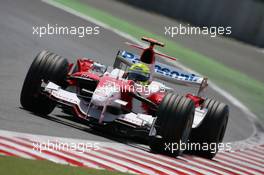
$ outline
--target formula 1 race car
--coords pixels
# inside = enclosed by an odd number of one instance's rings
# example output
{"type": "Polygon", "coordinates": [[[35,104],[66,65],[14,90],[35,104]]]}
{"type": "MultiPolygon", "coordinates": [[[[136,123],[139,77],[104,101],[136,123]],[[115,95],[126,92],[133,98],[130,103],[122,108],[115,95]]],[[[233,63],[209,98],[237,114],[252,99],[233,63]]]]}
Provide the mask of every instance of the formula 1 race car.
{"type": "MultiPolygon", "coordinates": [[[[23,108],[38,114],[46,115],[52,112],[55,106],[70,110],[73,115],[87,121],[92,125],[97,125],[101,127],[109,126],[118,128],[117,132],[135,135],[139,135],[147,139],[150,147],[153,152],[157,152],[175,156],[181,155],[185,149],[181,149],[180,144],[187,144],[191,143],[200,144],[217,144],[222,142],[225,132],[229,115],[229,111],[228,106],[213,99],[205,98],[199,96],[201,91],[207,87],[207,78],[192,74],[158,62],[154,59],[156,54],[163,58],[177,60],[170,56],[154,51],[154,46],[157,45],[163,47],[164,44],[153,39],[143,37],[142,40],[150,43],[150,46],[146,48],[129,43],[129,45],[144,50],[140,56],[127,51],[119,51],[114,62],[113,67],[104,65],[93,60],[85,58],[78,59],[76,63],[68,63],[68,60],[46,50],[40,52],[36,57],[30,67],[26,76],[21,93],[20,101],[23,108]],[[135,77],[130,75],[128,69],[135,64],[146,64],[150,71],[149,80],[147,84],[142,84],[136,81],[135,77]],[[198,89],[197,94],[193,94],[189,93],[183,96],[176,94],[173,89],[158,81],[158,79],[167,81],[174,84],[178,84],[186,86],[194,86],[198,89]]],[[[196,154],[208,158],[213,158],[218,150],[214,151],[199,149],[191,150],[191,154],[196,154]]],[[[143,78],[138,75],[136,78],[143,78]]]]}

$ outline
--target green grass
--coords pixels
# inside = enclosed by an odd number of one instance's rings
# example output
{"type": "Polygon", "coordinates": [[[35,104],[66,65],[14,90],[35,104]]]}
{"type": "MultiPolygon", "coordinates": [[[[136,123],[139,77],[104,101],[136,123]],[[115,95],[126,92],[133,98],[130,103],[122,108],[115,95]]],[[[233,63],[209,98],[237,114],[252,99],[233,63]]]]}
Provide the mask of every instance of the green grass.
{"type": "Polygon", "coordinates": [[[264,83],[260,82],[249,76],[238,71],[228,67],[218,62],[211,58],[205,56],[199,53],[195,52],[176,43],[170,40],[163,36],[159,36],[148,31],[127,21],[121,19],[105,12],[101,11],[86,4],[78,2],[77,0],[52,0],[54,1],[71,8],[85,15],[90,16],[102,22],[107,24],[112,27],[124,32],[136,38],[140,38],[144,36],[152,37],[166,43],[166,47],[160,51],[164,51],[163,52],[179,58],[179,61],[185,65],[206,76],[216,84],[225,90],[229,92],[250,108],[253,112],[264,119],[264,83]]]}
{"type": "Polygon", "coordinates": [[[49,161],[43,160],[32,160],[20,158],[12,157],[0,156],[0,171],[2,175],[128,175],[124,173],[123,173],[101,170],[91,169],[79,167],[75,167],[67,165],[57,164],[49,161]]]}

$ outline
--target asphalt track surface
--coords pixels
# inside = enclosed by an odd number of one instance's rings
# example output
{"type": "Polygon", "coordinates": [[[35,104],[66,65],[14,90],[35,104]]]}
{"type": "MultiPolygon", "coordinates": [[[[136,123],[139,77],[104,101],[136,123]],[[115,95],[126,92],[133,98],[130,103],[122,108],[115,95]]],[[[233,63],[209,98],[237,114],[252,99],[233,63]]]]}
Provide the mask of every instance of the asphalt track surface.
{"type": "MultiPolygon", "coordinates": [[[[2,1],[0,8],[0,88],[0,129],[21,132],[45,135],[74,138],[102,141],[108,141],[115,142],[107,135],[92,131],[87,126],[77,122],[57,109],[50,116],[38,116],[22,109],[19,100],[21,88],[26,73],[35,55],[43,49],[47,49],[71,60],[75,60],[75,58],[85,56],[96,60],[108,65],[112,65],[116,53],[118,49],[125,49],[134,50],[124,45],[125,39],[107,30],[100,28],[100,35],[91,36],[84,38],[80,38],[72,36],[58,35],[46,36],[42,38],[32,34],[32,26],[44,26],[48,24],[57,24],[63,26],[90,26],[94,27],[95,25],[61,10],[48,5],[40,1],[21,0],[17,1],[2,1]]],[[[247,116],[223,97],[219,95],[211,89],[208,88],[207,95],[215,98],[229,105],[230,107],[230,119],[224,141],[230,141],[241,140],[250,136],[254,130],[253,125],[250,121],[247,116]]]]}

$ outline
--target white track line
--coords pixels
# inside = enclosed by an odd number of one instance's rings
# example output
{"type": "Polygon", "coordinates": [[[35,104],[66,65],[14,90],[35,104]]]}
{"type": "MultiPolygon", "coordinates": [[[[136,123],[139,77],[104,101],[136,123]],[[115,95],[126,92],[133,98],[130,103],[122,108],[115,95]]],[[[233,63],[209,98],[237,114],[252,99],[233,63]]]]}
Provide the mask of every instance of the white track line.
{"type": "Polygon", "coordinates": [[[243,175],[247,175],[248,173],[247,174],[243,172],[240,170],[236,170],[232,167],[228,166],[224,166],[215,161],[205,159],[197,157],[193,157],[193,160],[195,160],[201,163],[208,164],[206,165],[211,165],[215,167],[218,167],[220,169],[224,169],[237,174],[243,175]]]}
{"type": "Polygon", "coordinates": [[[131,171],[135,171],[136,170],[140,172],[142,174],[147,174],[151,172],[147,169],[141,166],[136,165],[128,162],[126,161],[122,161],[124,160],[113,157],[110,156],[101,152],[94,151],[89,153],[90,155],[91,153],[91,155],[100,157],[105,160],[109,160],[109,161],[117,163],[115,164],[120,164],[124,166],[129,167],[130,170],[131,168],[131,171]]]}
{"type": "Polygon", "coordinates": [[[149,164],[144,164],[144,161],[143,163],[140,161],[135,160],[137,159],[132,159],[118,155],[112,153],[107,151],[98,151],[101,153],[117,159],[118,160],[119,160],[130,163],[131,164],[138,166],[148,171],[149,172],[145,174],[167,174],[166,172],[160,171],[159,169],[153,168],[156,166],[152,167],[154,166],[149,164]]]}
{"type": "Polygon", "coordinates": [[[248,159],[262,163],[264,166],[264,159],[255,157],[256,156],[252,156],[248,154],[246,153],[248,152],[235,152],[231,154],[233,155],[237,155],[241,157],[244,157],[248,159]]]}
{"type": "Polygon", "coordinates": [[[186,161],[187,162],[203,168],[210,169],[208,170],[213,171],[222,175],[227,175],[232,173],[226,173],[226,172],[219,169],[213,168],[209,166],[206,166],[197,162],[196,162],[184,157],[181,157],[181,159],[186,161]]]}
{"type": "Polygon", "coordinates": [[[257,146],[254,148],[260,151],[264,154],[264,149],[263,145],[259,145],[261,146],[257,146]]]}
{"type": "MultiPolygon", "coordinates": [[[[94,168],[98,168],[101,166],[99,165],[97,167],[97,163],[98,164],[105,165],[114,169],[117,171],[128,173],[138,174],[130,168],[129,167],[125,167],[121,165],[120,166],[118,162],[114,163],[111,162],[114,162],[110,159],[111,160],[105,160],[103,156],[99,157],[100,156],[94,156],[92,153],[96,152],[94,151],[82,152],[82,150],[77,149],[75,150],[59,151],[66,155],[70,156],[74,158],[77,158],[77,160],[81,160],[85,162],[85,163],[91,161],[96,162],[93,164],[88,165],[91,166],[89,167],[94,166],[94,168]]],[[[22,138],[22,141],[25,141],[26,143],[30,143],[35,141],[29,140],[23,140],[22,138]]]]}
{"type": "MultiPolygon", "coordinates": [[[[62,153],[61,152],[50,149],[48,150],[42,151],[42,153],[45,159],[47,159],[52,155],[54,157],[58,157],[59,159],[63,159],[68,164],[75,165],[77,164],[72,163],[70,163],[74,161],[77,162],[82,165],[87,167],[101,169],[101,168],[95,165],[88,162],[81,161],[78,159],[69,155],[62,153]],[[68,161],[69,160],[71,161],[68,161]]],[[[26,147],[33,150],[33,144],[26,141],[21,140],[14,138],[10,138],[11,142],[14,144],[18,145],[19,148],[26,147]]],[[[29,153],[29,150],[28,151],[29,153]]]]}
{"type": "Polygon", "coordinates": [[[143,173],[146,174],[150,173],[150,171],[149,170],[144,168],[145,167],[138,166],[128,162],[124,161],[120,159],[118,159],[114,157],[109,156],[99,152],[94,151],[89,153],[92,154],[92,155],[100,157],[106,160],[107,160],[117,163],[115,164],[120,164],[124,166],[129,167],[129,169],[133,169],[131,170],[132,172],[130,173],[137,173],[132,171],[136,170],[139,171],[143,174],[143,173]]]}
{"type": "MultiPolygon", "coordinates": [[[[177,159],[168,159],[165,161],[164,159],[160,158],[152,158],[151,161],[168,166],[174,167],[181,166],[188,170],[189,171],[196,171],[203,174],[210,174],[221,173],[217,170],[213,170],[209,167],[201,165],[198,165],[198,168],[196,167],[197,165],[198,164],[194,164],[195,166],[189,165],[190,161],[186,161],[186,163],[179,161],[177,161],[177,159]],[[173,164],[174,166],[170,165],[173,164]],[[164,161],[165,163],[162,162],[164,161]],[[166,163],[169,162],[171,163],[166,163]]],[[[136,155],[142,158],[146,158],[146,156],[142,154],[138,154],[136,155]]],[[[221,174],[225,175],[225,172],[221,172],[222,173],[221,174]]],[[[185,160],[180,157],[178,159],[185,160]]],[[[181,170],[184,170],[180,168],[179,170],[183,171],[181,170]]],[[[159,156],[161,156],[160,154],[159,156]]]]}
{"type": "MultiPolygon", "coordinates": [[[[58,155],[60,155],[67,158],[72,159],[76,161],[80,162],[87,166],[91,168],[102,169],[104,168],[100,167],[97,163],[92,163],[91,161],[98,162],[96,161],[94,161],[93,158],[89,157],[89,159],[90,161],[86,161],[88,160],[88,158],[82,157],[84,155],[80,155],[77,151],[66,150],[68,151],[64,150],[55,150],[52,148],[48,149],[49,152],[54,153],[58,155]]],[[[24,140],[18,139],[22,142],[26,144],[27,144],[34,143],[29,140],[24,140]]],[[[98,163],[100,163],[99,161],[98,163]]],[[[107,165],[106,163],[105,165],[107,165]]]]}
{"type": "Polygon", "coordinates": [[[43,153],[41,153],[38,151],[32,150],[34,149],[27,148],[21,145],[8,141],[1,139],[0,138],[1,143],[4,143],[9,145],[20,149],[24,151],[32,154],[42,158],[56,163],[67,164],[67,162],[62,159],[60,159],[54,156],[47,155],[43,153]]]}
{"type": "Polygon", "coordinates": [[[115,156],[129,160],[133,162],[137,162],[138,165],[141,165],[145,167],[150,167],[148,168],[154,172],[152,173],[159,174],[158,172],[163,172],[165,174],[177,174],[174,171],[170,170],[169,169],[162,166],[158,166],[154,164],[143,161],[142,160],[130,157],[111,150],[107,150],[105,151],[115,156]]]}
{"type": "Polygon", "coordinates": [[[94,157],[90,155],[84,154],[77,152],[69,151],[72,153],[76,155],[78,155],[78,156],[81,160],[85,160],[87,159],[97,162],[101,164],[107,165],[107,166],[111,167],[117,171],[118,171],[126,173],[135,173],[135,172],[123,167],[118,165],[102,159],[94,157]]]}
{"type": "Polygon", "coordinates": [[[208,166],[203,166],[202,164],[198,164],[191,162],[193,161],[188,160],[185,162],[179,160],[184,160],[184,158],[182,157],[176,158],[176,159],[168,157],[166,157],[162,155],[157,155],[146,152],[142,152],[137,150],[135,151],[131,150],[130,152],[131,152],[142,158],[148,158],[153,161],[154,160],[156,160],[160,162],[164,161],[166,164],[171,165],[175,167],[184,167],[180,170],[184,169],[187,171],[192,171],[199,172],[205,174],[211,173],[212,174],[214,172],[217,173],[223,174],[223,175],[227,173],[213,169],[212,169],[208,166]],[[195,166],[190,165],[188,164],[192,164],[195,166]],[[213,171],[213,172],[211,172],[209,171],[213,171]],[[205,169],[207,170],[204,170],[205,169]]]}
{"type": "Polygon", "coordinates": [[[35,159],[35,158],[29,155],[19,151],[9,148],[8,148],[4,146],[1,146],[0,144],[0,150],[2,150],[15,155],[18,157],[20,157],[28,159],[35,159]]]}
{"type": "Polygon", "coordinates": [[[257,162],[251,159],[242,157],[243,156],[236,155],[232,153],[233,154],[225,153],[220,154],[222,155],[218,155],[218,157],[228,157],[235,160],[241,160],[239,161],[249,162],[247,163],[252,164],[263,168],[264,171],[264,164],[262,163],[257,162]]]}
{"type": "Polygon", "coordinates": [[[236,165],[241,167],[241,166],[252,170],[257,172],[258,171],[262,171],[260,172],[264,173],[264,168],[255,165],[247,162],[246,161],[237,159],[230,156],[219,156],[215,159],[218,160],[220,160],[225,161],[230,163],[234,163],[236,165]]]}
{"type": "Polygon", "coordinates": [[[246,150],[247,151],[244,151],[250,155],[260,158],[264,160],[264,154],[263,153],[259,153],[254,150],[246,150]]]}
{"type": "MultiPolygon", "coordinates": [[[[134,37],[126,33],[112,27],[90,16],[86,15],[66,6],[56,2],[52,0],[42,0],[42,2],[44,2],[50,5],[65,11],[76,16],[88,21],[89,21],[110,31],[122,37],[142,46],[146,46],[144,44],[134,37]]],[[[235,106],[239,108],[247,115],[249,119],[253,122],[253,120],[257,120],[257,116],[248,109],[250,108],[247,107],[236,98],[229,93],[210,81],[210,85],[212,89],[213,89],[224,97],[228,100],[235,106]]],[[[176,66],[188,71],[198,74],[197,72],[189,68],[178,62],[176,63],[167,61],[168,63],[172,63],[176,66]]],[[[252,134],[252,136],[256,134],[257,130],[255,125],[253,125],[254,129],[254,131],[252,134]]]]}
{"type": "Polygon", "coordinates": [[[262,175],[262,173],[260,173],[257,171],[253,169],[252,165],[248,164],[245,165],[245,163],[237,160],[229,159],[227,158],[223,159],[216,157],[218,158],[214,158],[215,161],[220,162],[227,165],[228,166],[236,168],[251,174],[260,175],[262,175]]]}
{"type": "MultiPolygon", "coordinates": [[[[177,164],[179,167],[179,165],[183,166],[182,165],[176,162],[176,158],[174,164],[175,166],[172,165],[165,162],[163,162],[157,159],[150,159],[142,153],[143,154],[133,152],[135,153],[132,154],[128,153],[126,149],[125,151],[121,151],[123,152],[123,155],[125,155],[129,157],[134,157],[136,159],[144,161],[146,160],[147,162],[151,162],[155,163],[154,166],[158,166],[157,165],[161,166],[168,167],[177,171],[179,171],[183,173],[190,174],[195,174],[190,172],[194,169],[198,172],[200,172],[210,174],[210,172],[207,172],[201,169],[191,168],[188,169],[190,170],[186,170],[187,168],[185,165],[185,170],[181,168],[177,167],[177,164]]],[[[116,150],[119,152],[120,152],[120,150],[116,150]]]]}

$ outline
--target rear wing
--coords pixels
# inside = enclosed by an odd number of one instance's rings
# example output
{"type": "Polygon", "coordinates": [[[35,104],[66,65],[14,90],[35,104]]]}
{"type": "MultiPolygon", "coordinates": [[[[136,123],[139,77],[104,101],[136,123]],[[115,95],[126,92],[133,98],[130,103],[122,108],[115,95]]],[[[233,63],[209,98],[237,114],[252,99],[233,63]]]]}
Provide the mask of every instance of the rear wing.
{"type": "MultiPolygon", "coordinates": [[[[149,65],[151,69],[153,72],[153,78],[161,79],[162,80],[175,84],[175,83],[180,85],[189,86],[195,86],[200,88],[199,91],[201,91],[208,85],[207,82],[207,78],[178,69],[172,66],[167,65],[156,61],[155,65],[149,65]]],[[[119,51],[118,53],[114,64],[114,68],[118,68],[120,69],[122,68],[122,64],[124,64],[127,66],[140,62],[140,56],[137,55],[130,52],[124,51],[119,51]]]]}

